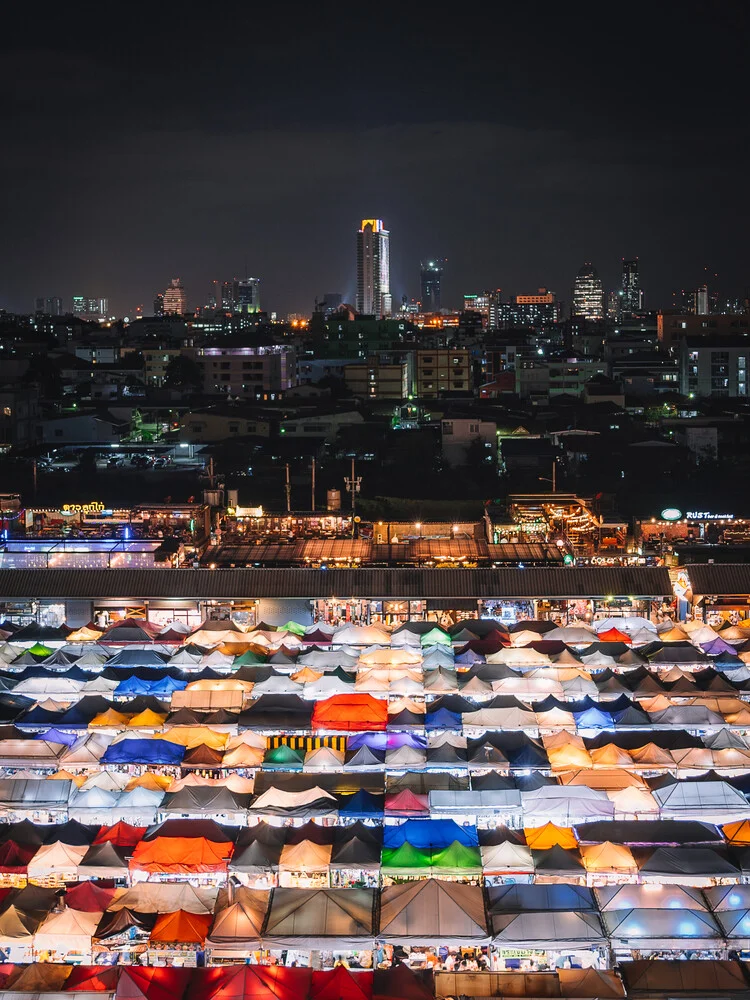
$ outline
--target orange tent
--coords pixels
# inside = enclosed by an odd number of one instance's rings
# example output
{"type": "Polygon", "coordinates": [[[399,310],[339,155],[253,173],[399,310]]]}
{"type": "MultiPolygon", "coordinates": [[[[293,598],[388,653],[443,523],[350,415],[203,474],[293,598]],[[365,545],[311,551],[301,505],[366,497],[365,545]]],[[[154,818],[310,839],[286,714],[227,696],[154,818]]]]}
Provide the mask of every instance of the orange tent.
{"type": "Polygon", "coordinates": [[[598,641],[605,642],[621,642],[629,644],[632,642],[631,637],[627,634],[614,627],[611,628],[598,633],[597,637],[598,641]]]}
{"type": "Polygon", "coordinates": [[[150,942],[169,943],[190,943],[201,944],[205,941],[213,919],[212,914],[196,914],[181,910],[168,913],[163,913],[158,916],[149,938],[150,942]]]}
{"type": "Polygon", "coordinates": [[[728,843],[734,846],[750,846],[750,821],[747,819],[727,824],[722,827],[722,831],[728,843]]]}
{"type": "Polygon", "coordinates": [[[362,731],[385,731],[388,722],[387,701],[377,699],[369,694],[352,693],[337,695],[315,703],[312,719],[313,730],[362,731]]]}
{"type": "Polygon", "coordinates": [[[530,849],[541,850],[548,850],[557,845],[566,850],[571,850],[577,847],[578,843],[572,828],[560,827],[551,822],[539,827],[525,828],[524,832],[527,844],[530,849]]]}
{"type": "Polygon", "coordinates": [[[139,870],[154,873],[184,874],[194,872],[218,872],[225,871],[234,846],[231,841],[221,842],[214,842],[202,837],[157,837],[152,840],[142,841],[136,845],[129,866],[131,871],[139,870]]]}

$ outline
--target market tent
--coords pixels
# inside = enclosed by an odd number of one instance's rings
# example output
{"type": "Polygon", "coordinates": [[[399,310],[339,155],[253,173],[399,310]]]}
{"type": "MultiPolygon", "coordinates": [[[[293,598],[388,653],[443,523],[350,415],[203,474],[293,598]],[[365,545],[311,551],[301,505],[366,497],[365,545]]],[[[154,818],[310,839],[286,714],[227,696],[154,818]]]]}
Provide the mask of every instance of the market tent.
{"type": "Polygon", "coordinates": [[[137,912],[154,913],[166,913],[182,910],[194,913],[213,913],[218,889],[204,886],[194,886],[185,882],[163,882],[157,883],[143,882],[132,886],[116,897],[110,905],[109,910],[113,911],[126,907],[137,912]]]}
{"type": "Polygon", "coordinates": [[[630,849],[626,846],[606,841],[601,844],[581,846],[580,850],[586,871],[591,872],[634,873],[639,869],[630,849]]]}
{"type": "MultiPolygon", "coordinates": [[[[309,968],[253,965],[230,965],[193,970],[189,1000],[260,1000],[306,1000],[309,994],[312,973],[309,968]]],[[[349,1000],[345,996],[340,1000],[349,1000]]]]}
{"type": "Polygon", "coordinates": [[[615,947],[622,946],[636,947],[646,945],[658,948],[683,948],[692,943],[704,942],[704,947],[719,947],[723,934],[717,923],[710,914],[696,909],[647,909],[606,911],[601,915],[607,932],[615,947]]]}
{"type": "Polygon", "coordinates": [[[376,699],[368,694],[345,694],[332,697],[315,703],[312,718],[312,728],[317,730],[356,731],[381,731],[385,729],[388,721],[386,701],[376,699]]]}
{"type": "Polygon", "coordinates": [[[373,985],[373,972],[357,972],[353,974],[342,965],[329,970],[313,970],[312,975],[312,982],[309,996],[309,1000],[371,1000],[373,985]]]}
{"type": "Polygon", "coordinates": [[[525,827],[524,832],[527,844],[530,849],[543,851],[548,850],[557,845],[565,850],[574,849],[579,845],[572,828],[559,826],[550,821],[539,827],[525,827]]]}
{"type": "Polygon", "coordinates": [[[490,875],[532,873],[534,868],[532,856],[529,848],[523,845],[506,842],[500,844],[481,847],[482,864],[485,876],[490,875]]]}
{"type": "Polygon", "coordinates": [[[297,792],[293,792],[272,786],[258,796],[249,808],[252,812],[273,815],[307,815],[313,813],[330,813],[336,811],[338,807],[338,803],[334,795],[318,786],[297,792]]]}
{"type": "Polygon", "coordinates": [[[388,645],[390,641],[390,633],[384,629],[374,626],[345,625],[335,631],[332,638],[336,644],[357,646],[388,645]]]}
{"type": "Polygon", "coordinates": [[[64,899],[65,905],[72,909],[90,912],[104,912],[112,900],[117,890],[113,888],[105,888],[92,881],[86,881],[75,884],[66,891],[64,899]]]}
{"type": "Polygon", "coordinates": [[[499,947],[549,948],[560,949],[578,948],[583,949],[600,946],[606,942],[599,915],[594,912],[556,911],[546,912],[509,913],[495,912],[491,915],[492,943],[499,947]]]}
{"type": "Polygon", "coordinates": [[[135,848],[129,864],[130,871],[139,871],[180,874],[218,872],[225,871],[234,846],[231,841],[213,842],[204,837],[157,837],[153,840],[141,841],[135,848]]]}
{"type": "Polygon", "coordinates": [[[695,885],[705,884],[718,877],[727,878],[739,878],[740,870],[718,851],[703,847],[659,847],[641,864],[640,873],[642,878],[658,879],[663,882],[669,879],[682,884],[695,885]]]}
{"type": "Polygon", "coordinates": [[[42,878],[53,873],[74,873],[88,849],[87,845],[79,846],[68,845],[60,842],[55,842],[40,847],[34,857],[29,861],[27,870],[30,878],[42,878]]]}
{"type": "Polygon", "coordinates": [[[182,1000],[192,975],[192,970],[174,967],[158,967],[122,966],[116,994],[117,1000],[182,1000]]]}
{"type": "Polygon", "coordinates": [[[674,997],[685,995],[697,997],[744,996],[747,991],[747,981],[741,963],[737,961],[703,960],[662,960],[658,961],[636,960],[622,963],[618,969],[623,978],[627,995],[635,997],[669,996],[674,997]]]}
{"type": "Polygon", "coordinates": [[[668,909],[680,911],[689,910],[699,910],[709,912],[700,889],[688,886],[665,884],[626,884],[624,885],[610,885],[598,887],[595,891],[600,911],[604,912],[618,910],[668,909]]]}
{"type": "Polygon", "coordinates": [[[327,873],[332,851],[332,845],[315,843],[309,840],[298,843],[292,844],[288,843],[284,845],[279,860],[279,870],[292,871],[299,871],[307,873],[327,873]]]}
{"type": "Polygon", "coordinates": [[[374,889],[304,889],[280,888],[273,891],[263,941],[267,947],[297,947],[321,949],[367,947],[376,931],[374,917],[377,894],[374,889]]]}
{"type": "Polygon", "coordinates": [[[269,892],[265,890],[258,890],[241,886],[234,890],[232,901],[222,908],[217,908],[207,943],[211,945],[224,945],[236,943],[244,949],[248,948],[251,941],[259,939],[269,901],[269,892]]]}
{"type": "Polygon", "coordinates": [[[56,952],[64,954],[73,953],[86,955],[91,953],[92,936],[99,922],[102,912],[86,912],[65,907],[61,912],[50,914],[37,930],[34,936],[34,952],[56,952]]]}
{"type": "Polygon", "coordinates": [[[432,986],[432,976],[428,973],[413,972],[404,962],[399,962],[387,969],[375,969],[373,975],[373,1000],[432,1000],[434,993],[432,986]]]}
{"type": "Polygon", "coordinates": [[[437,940],[445,944],[471,942],[476,944],[489,942],[481,887],[472,885],[430,879],[385,887],[381,892],[380,936],[392,943],[432,942],[437,940]]]}
{"type": "Polygon", "coordinates": [[[150,942],[188,944],[202,944],[206,939],[212,920],[211,914],[197,914],[179,910],[173,912],[163,913],[158,916],[149,938],[150,942]]]}
{"type": "Polygon", "coordinates": [[[456,841],[469,847],[478,845],[477,829],[473,826],[460,826],[453,820],[409,820],[396,826],[385,826],[383,833],[383,847],[395,848],[407,842],[417,848],[434,849],[441,849],[456,841]]]}
{"type": "Polygon", "coordinates": [[[91,846],[81,860],[77,870],[79,877],[88,878],[125,878],[128,873],[127,854],[130,849],[124,846],[119,848],[109,841],[91,846]]]}

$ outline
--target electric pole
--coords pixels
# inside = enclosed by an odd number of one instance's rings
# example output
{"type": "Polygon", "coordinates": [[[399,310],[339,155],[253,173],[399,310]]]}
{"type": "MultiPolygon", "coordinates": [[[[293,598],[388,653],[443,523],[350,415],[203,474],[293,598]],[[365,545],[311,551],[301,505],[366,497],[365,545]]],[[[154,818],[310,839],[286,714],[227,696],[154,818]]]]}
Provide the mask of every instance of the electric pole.
{"type": "Polygon", "coordinates": [[[290,471],[289,463],[286,463],[285,468],[285,484],[286,506],[287,513],[291,511],[291,494],[290,471]]]}
{"type": "Polygon", "coordinates": [[[315,512],[316,506],[316,460],[313,455],[311,462],[311,511],[315,512]]]}

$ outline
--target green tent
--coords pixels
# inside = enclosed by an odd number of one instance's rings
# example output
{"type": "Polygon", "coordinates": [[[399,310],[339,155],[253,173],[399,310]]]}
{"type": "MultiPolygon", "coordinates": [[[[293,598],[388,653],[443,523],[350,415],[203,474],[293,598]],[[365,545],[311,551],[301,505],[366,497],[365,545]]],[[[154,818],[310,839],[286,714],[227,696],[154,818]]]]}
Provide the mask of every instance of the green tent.
{"type": "Polygon", "coordinates": [[[302,766],[305,754],[305,750],[296,750],[285,744],[280,744],[279,746],[267,750],[264,759],[264,765],[302,766]]]}
{"type": "Polygon", "coordinates": [[[430,852],[421,850],[412,846],[410,842],[406,841],[397,848],[384,848],[382,852],[381,870],[384,875],[397,875],[424,874],[426,869],[430,868],[430,852]]]}
{"type": "Polygon", "coordinates": [[[279,631],[285,631],[290,632],[298,636],[305,636],[306,632],[305,627],[293,621],[288,621],[287,623],[280,627],[279,631]]]}
{"type": "Polygon", "coordinates": [[[442,628],[436,627],[425,633],[421,637],[420,642],[422,647],[425,647],[440,644],[445,645],[450,647],[452,642],[451,637],[442,628]]]}
{"type": "Polygon", "coordinates": [[[37,642],[26,651],[36,657],[48,657],[53,654],[54,650],[49,648],[38,642],[37,642]]]}
{"type": "Polygon", "coordinates": [[[449,846],[432,853],[431,866],[434,874],[451,875],[481,874],[483,869],[479,848],[461,844],[457,841],[453,841],[449,846]]]}
{"type": "Polygon", "coordinates": [[[235,658],[231,667],[234,668],[246,665],[257,665],[267,662],[267,657],[259,654],[251,650],[248,650],[235,658]]]}

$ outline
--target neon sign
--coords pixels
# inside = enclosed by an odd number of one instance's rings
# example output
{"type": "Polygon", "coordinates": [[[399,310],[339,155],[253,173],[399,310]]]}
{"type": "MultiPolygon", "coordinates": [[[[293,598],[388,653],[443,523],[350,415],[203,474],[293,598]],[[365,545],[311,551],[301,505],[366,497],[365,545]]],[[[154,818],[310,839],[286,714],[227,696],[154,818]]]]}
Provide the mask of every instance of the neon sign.
{"type": "Polygon", "coordinates": [[[734,519],[734,514],[730,513],[715,513],[707,511],[686,511],[686,517],[691,520],[730,520],[734,519]]]}
{"type": "Polygon", "coordinates": [[[84,504],[64,504],[61,509],[63,514],[71,515],[77,513],[94,513],[103,512],[105,509],[104,503],[96,501],[84,504]]]}

